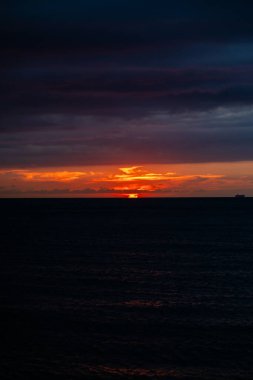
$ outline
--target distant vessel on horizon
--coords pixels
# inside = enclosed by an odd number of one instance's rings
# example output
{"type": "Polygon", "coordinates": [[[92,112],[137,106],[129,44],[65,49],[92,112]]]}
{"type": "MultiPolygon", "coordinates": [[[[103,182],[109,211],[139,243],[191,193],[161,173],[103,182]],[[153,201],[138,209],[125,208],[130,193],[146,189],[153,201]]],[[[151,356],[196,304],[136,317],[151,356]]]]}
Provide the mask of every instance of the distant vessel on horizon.
{"type": "Polygon", "coordinates": [[[238,194],[238,192],[235,196],[235,198],[245,198],[246,197],[245,194],[238,194]]]}

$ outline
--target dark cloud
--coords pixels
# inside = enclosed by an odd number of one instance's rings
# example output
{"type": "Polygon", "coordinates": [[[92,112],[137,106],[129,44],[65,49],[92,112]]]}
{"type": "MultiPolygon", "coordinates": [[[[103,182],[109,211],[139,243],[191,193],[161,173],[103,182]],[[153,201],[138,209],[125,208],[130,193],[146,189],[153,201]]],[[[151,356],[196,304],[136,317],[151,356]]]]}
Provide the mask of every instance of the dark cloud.
{"type": "Polygon", "coordinates": [[[46,0],[42,2],[9,0],[1,5],[1,22],[0,31],[3,37],[1,45],[0,104],[0,160],[2,166],[32,166],[78,164],[97,164],[123,162],[184,162],[221,161],[253,159],[252,147],[252,114],[249,110],[253,103],[253,43],[252,2],[183,0],[176,2],[162,0],[154,1],[66,1],[46,0]],[[223,110],[217,118],[218,109],[223,110]]]}
{"type": "MultiPolygon", "coordinates": [[[[17,188],[1,188],[0,186],[0,194],[5,195],[5,194],[14,195],[33,195],[42,196],[64,196],[69,195],[67,196],[82,195],[88,195],[111,194],[113,190],[109,189],[101,188],[98,189],[86,188],[74,190],[68,188],[58,189],[54,189],[50,190],[46,189],[40,189],[25,191],[23,191],[17,188]]],[[[120,191],[116,191],[116,193],[123,193],[120,191]]]]}
{"type": "MultiPolygon", "coordinates": [[[[128,118],[140,114],[144,115],[162,110],[173,112],[196,109],[202,110],[215,108],[219,106],[228,106],[253,104],[253,67],[240,67],[235,68],[195,69],[149,69],[83,70],[76,73],[74,69],[55,73],[51,71],[42,72],[38,70],[25,70],[8,74],[2,81],[1,103],[0,107],[4,119],[14,111],[19,114],[27,115],[40,114],[61,114],[102,115],[123,115],[128,118]]],[[[37,124],[41,125],[44,119],[40,117],[37,124]]],[[[21,125],[25,119],[21,116],[21,125]]],[[[4,120],[1,128],[5,128],[4,120]]]]}
{"type": "MultiPolygon", "coordinates": [[[[145,129],[145,122],[137,132],[135,127],[132,127],[131,122],[125,123],[121,130],[113,126],[104,129],[95,122],[89,126],[91,130],[94,126],[94,135],[85,133],[77,127],[76,131],[40,132],[32,132],[20,133],[18,140],[16,133],[12,138],[7,134],[3,135],[1,146],[2,153],[1,160],[3,167],[11,167],[60,166],[114,164],[126,164],[202,162],[253,160],[253,154],[252,150],[253,138],[252,124],[246,121],[241,131],[237,126],[230,127],[231,116],[226,122],[222,121],[223,129],[212,124],[199,128],[195,126],[195,117],[179,125],[179,119],[167,120],[168,124],[172,121],[177,122],[177,128],[166,128],[166,122],[162,128],[159,122],[156,130],[155,123],[145,129]]],[[[207,112],[199,121],[200,125],[207,123],[211,113],[207,112]]]]}

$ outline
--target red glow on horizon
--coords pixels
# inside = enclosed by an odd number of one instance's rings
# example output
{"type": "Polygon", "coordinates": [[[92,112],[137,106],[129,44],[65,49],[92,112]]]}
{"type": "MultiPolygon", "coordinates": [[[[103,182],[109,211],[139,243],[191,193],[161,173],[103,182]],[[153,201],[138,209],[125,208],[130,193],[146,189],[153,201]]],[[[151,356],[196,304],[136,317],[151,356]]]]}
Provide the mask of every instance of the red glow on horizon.
{"type": "Polygon", "coordinates": [[[98,198],[111,197],[135,199],[145,197],[202,196],[232,196],[237,193],[252,194],[253,162],[231,164],[222,163],[171,165],[153,165],[122,167],[118,166],[78,167],[70,167],[5,169],[0,170],[0,197],[94,197],[98,198]]]}

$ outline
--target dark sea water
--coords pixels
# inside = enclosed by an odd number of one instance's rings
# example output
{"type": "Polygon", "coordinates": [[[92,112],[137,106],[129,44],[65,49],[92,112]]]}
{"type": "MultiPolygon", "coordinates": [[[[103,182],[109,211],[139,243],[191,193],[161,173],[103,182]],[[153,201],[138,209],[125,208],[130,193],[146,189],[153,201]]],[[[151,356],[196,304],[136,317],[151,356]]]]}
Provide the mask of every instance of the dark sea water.
{"type": "Polygon", "coordinates": [[[67,379],[173,379],[178,380],[253,379],[253,199],[114,199],[96,200],[92,199],[52,200],[0,200],[2,226],[0,231],[1,257],[1,343],[2,349],[0,379],[67,379]]]}

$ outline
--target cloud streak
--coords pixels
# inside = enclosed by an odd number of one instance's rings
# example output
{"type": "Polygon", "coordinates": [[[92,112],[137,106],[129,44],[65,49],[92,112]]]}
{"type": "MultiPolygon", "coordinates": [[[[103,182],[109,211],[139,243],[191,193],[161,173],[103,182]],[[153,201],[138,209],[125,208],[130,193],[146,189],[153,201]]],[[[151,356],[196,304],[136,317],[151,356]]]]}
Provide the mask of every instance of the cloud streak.
{"type": "Polygon", "coordinates": [[[107,173],[92,172],[86,171],[56,171],[42,170],[36,172],[32,170],[12,170],[0,172],[0,184],[6,185],[1,187],[1,194],[7,193],[12,194],[23,194],[53,196],[57,195],[62,196],[80,196],[84,195],[97,196],[101,195],[106,196],[127,196],[133,194],[140,196],[167,193],[185,186],[196,186],[200,183],[208,182],[208,186],[212,183],[221,181],[225,177],[220,174],[180,174],[166,171],[150,170],[146,167],[138,166],[126,167],[111,171],[107,169],[107,173]]]}

